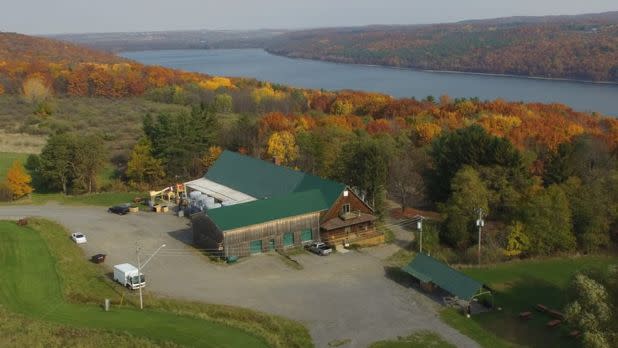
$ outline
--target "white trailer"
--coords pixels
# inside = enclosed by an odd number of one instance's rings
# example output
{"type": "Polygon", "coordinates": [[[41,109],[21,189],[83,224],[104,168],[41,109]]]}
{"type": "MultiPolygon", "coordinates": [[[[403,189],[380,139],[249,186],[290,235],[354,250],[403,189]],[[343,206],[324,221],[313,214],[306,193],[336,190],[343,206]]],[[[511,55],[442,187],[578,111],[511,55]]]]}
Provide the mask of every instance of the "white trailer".
{"type": "Polygon", "coordinates": [[[144,287],[146,284],[144,274],[140,273],[138,278],[138,268],[128,263],[118,264],[113,267],[113,272],[114,280],[126,287],[133,290],[144,287]]]}

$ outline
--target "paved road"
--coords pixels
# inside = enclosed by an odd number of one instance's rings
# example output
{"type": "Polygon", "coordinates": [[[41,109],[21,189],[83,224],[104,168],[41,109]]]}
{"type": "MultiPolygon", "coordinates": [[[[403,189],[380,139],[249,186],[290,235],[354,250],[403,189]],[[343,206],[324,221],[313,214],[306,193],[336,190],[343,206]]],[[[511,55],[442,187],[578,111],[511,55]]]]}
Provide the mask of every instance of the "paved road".
{"type": "Polygon", "coordinates": [[[107,266],[123,262],[135,262],[135,243],[139,242],[147,255],[163,243],[167,245],[146,267],[145,272],[149,280],[148,290],[165,296],[245,307],[280,315],[297,320],[307,325],[317,347],[328,347],[328,342],[339,339],[352,339],[346,347],[365,347],[375,341],[406,335],[418,330],[432,330],[459,347],[479,347],[476,343],[440,321],[437,315],[437,305],[422,294],[413,289],[397,283],[386,277],[382,260],[396,250],[395,246],[389,245],[325,257],[306,254],[295,256],[303,266],[304,270],[295,270],[286,265],[276,255],[264,255],[247,258],[234,265],[221,265],[210,263],[205,256],[187,244],[191,240],[188,220],[168,214],[140,213],[134,215],[118,216],[106,213],[103,207],[78,207],[50,204],[43,206],[0,206],[0,218],[31,216],[39,216],[55,220],[66,226],[71,232],[78,231],[86,233],[89,242],[83,246],[87,255],[102,252],[108,254],[107,266]]]}

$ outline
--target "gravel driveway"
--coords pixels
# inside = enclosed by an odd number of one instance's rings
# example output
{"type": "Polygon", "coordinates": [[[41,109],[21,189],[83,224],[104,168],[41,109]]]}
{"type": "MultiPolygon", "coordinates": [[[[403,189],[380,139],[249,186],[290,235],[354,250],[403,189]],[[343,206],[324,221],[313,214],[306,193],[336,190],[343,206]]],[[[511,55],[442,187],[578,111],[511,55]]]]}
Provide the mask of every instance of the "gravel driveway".
{"type": "Polygon", "coordinates": [[[0,206],[0,219],[28,216],[40,216],[54,220],[64,225],[72,232],[78,231],[87,234],[88,243],[83,246],[87,255],[107,253],[107,266],[125,262],[135,263],[136,242],[143,248],[143,260],[164,242],[167,246],[148,264],[144,271],[149,280],[148,290],[170,297],[246,307],[295,319],[307,325],[317,347],[327,347],[332,340],[352,340],[345,347],[365,347],[375,341],[407,335],[418,330],[430,330],[438,333],[448,341],[459,347],[479,347],[476,343],[440,321],[437,315],[437,305],[421,293],[386,278],[382,260],[396,250],[395,246],[387,245],[344,254],[338,253],[325,258],[305,253],[293,257],[303,265],[304,269],[296,270],[283,263],[277,255],[263,255],[247,258],[234,265],[220,265],[211,263],[205,256],[187,244],[192,239],[188,219],[176,217],[170,214],[140,213],[134,215],[118,216],[107,213],[105,208],[68,206],[56,204],[42,206],[0,206]]]}

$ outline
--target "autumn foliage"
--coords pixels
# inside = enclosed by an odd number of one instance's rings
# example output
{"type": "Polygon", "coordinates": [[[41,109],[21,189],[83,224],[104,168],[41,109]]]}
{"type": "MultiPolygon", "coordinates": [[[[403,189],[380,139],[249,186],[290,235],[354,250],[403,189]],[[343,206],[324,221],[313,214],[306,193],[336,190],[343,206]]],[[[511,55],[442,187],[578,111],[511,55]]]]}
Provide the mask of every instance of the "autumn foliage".
{"type": "Polygon", "coordinates": [[[30,175],[26,171],[24,167],[20,161],[15,160],[12,165],[8,170],[6,179],[7,185],[13,196],[13,199],[17,199],[29,194],[34,190],[30,185],[32,180],[30,175]]]}
{"type": "MultiPolygon", "coordinates": [[[[412,98],[395,99],[387,95],[346,90],[335,92],[299,89],[252,80],[210,76],[154,66],[146,66],[111,55],[52,40],[13,34],[0,33],[0,91],[21,95],[32,101],[44,99],[50,96],[98,96],[112,98],[120,98],[147,94],[150,99],[153,91],[166,91],[168,97],[152,100],[187,105],[206,102],[205,95],[211,95],[212,100],[226,100],[225,112],[259,114],[257,141],[263,149],[248,152],[266,154],[269,140],[274,151],[282,141],[297,140],[299,134],[330,129],[342,132],[365,132],[372,136],[409,136],[418,146],[427,145],[443,133],[476,124],[480,125],[493,135],[507,138],[519,148],[556,150],[559,145],[583,134],[588,134],[602,140],[613,149],[618,149],[618,120],[575,111],[566,105],[512,102],[502,100],[484,101],[476,99],[455,99],[445,96],[420,100],[412,98]],[[274,132],[279,134],[271,139],[274,132]]],[[[242,144],[244,151],[250,144],[242,144]]]]}
{"type": "Polygon", "coordinates": [[[371,26],[351,30],[343,28],[314,29],[288,32],[267,45],[267,51],[286,56],[325,60],[347,63],[374,64],[435,70],[464,71],[530,76],[557,77],[601,81],[618,81],[618,15],[614,12],[605,14],[533,19],[502,19],[418,26],[371,26]]]}

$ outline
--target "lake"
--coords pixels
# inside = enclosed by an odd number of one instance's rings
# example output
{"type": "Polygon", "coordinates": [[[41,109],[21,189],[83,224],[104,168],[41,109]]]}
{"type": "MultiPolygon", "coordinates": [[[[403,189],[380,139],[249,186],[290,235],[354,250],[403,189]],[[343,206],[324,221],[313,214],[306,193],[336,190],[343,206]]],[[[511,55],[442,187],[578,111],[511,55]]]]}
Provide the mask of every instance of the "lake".
{"type": "Polygon", "coordinates": [[[124,52],[122,56],[147,64],[152,64],[221,76],[233,76],[250,77],[262,80],[299,87],[331,90],[350,89],[384,93],[396,97],[414,97],[421,99],[429,95],[438,96],[446,94],[452,97],[478,97],[482,99],[492,99],[501,98],[511,101],[540,102],[549,103],[555,102],[569,105],[579,111],[594,111],[609,115],[618,115],[618,85],[589,83],[583,82],[488,75],[411,70],[384,67],[333,63],[301,59],[293,59],[270,54],[260,49],[217,49],[215,50],[171,50],[124,52]]]}

